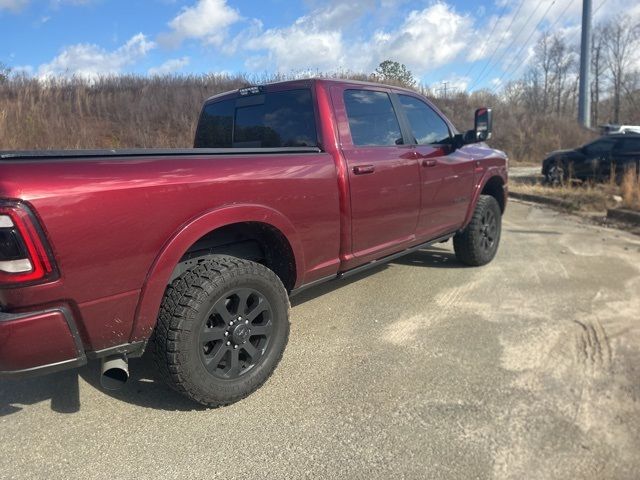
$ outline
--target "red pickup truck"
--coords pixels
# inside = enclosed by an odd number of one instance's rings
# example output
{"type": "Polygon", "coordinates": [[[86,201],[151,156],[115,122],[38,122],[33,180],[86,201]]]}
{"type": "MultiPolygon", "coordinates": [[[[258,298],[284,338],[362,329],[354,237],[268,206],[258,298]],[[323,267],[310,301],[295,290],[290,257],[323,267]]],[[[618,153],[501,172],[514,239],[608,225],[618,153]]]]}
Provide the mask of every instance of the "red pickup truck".
{"type": "Polygon", "coordinates": [[[253,392],[270,376],[281,358],[289,335],[289,296],[324,281],[341,278],[425,246],[452,238],[457,259],[468,265],[484,265],[496,255],[507,196],[507,157],[483,143],[491,134],[491,109],[476,110],[475,129],[461,135],[431,102],[410,90],[362,82],[310,79],[250,87],[209,98],[202,108],[193,149],[180,150],[0,151],[0,372],[4,377],[54,371],[84,365],[88,359],[101,359],[103,387],[114,388],[128,379],[128,358],[141,355],[149,344],[161,374],[172,387],[208,407],[229,404],[253,392]]]}

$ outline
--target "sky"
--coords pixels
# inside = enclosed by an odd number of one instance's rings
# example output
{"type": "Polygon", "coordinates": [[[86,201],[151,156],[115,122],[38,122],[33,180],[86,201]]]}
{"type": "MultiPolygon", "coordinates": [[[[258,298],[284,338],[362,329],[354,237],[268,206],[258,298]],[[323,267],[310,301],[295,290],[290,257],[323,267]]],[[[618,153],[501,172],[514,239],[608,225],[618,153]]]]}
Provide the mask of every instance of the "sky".
{"type": "MultiPolygon", "coordinates": [[[[537,37],[545,30],[559,31],[572,43],[579,44],[582,0],[497,0],[493,1],[455,0],[444,1],[424,0],[145,0],[0,0],[0,61],[17,72],[40,78],[77,75],[87,78],[125,73],[145,75],[217,73],[224,74],[244,73],[260,77],[278,72],[289,74],[348,71],[371,73],[382,60],[390,59],[404,63],[422,84],[438,88],[461,89],[497,88],[524,73],[537,37]]],[[[593,0],[596,21],[609,17],[620,11],[640,19],[640,3],[626,0],[593,0]]]]}

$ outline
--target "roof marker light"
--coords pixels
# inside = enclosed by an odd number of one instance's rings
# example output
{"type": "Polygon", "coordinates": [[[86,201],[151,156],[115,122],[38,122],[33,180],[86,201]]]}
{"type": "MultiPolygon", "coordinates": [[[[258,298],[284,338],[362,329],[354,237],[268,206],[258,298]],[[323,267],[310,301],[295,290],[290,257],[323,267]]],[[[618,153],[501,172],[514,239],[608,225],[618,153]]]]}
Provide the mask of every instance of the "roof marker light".
{"type": "Polygon", "coordinates": [[[250,86],[252,87],[247,87],[240,89],[239,90],[239,94],[242,96],[254,95],[262,93],[264,91],[264,87],[260,86],[250,86]]]}

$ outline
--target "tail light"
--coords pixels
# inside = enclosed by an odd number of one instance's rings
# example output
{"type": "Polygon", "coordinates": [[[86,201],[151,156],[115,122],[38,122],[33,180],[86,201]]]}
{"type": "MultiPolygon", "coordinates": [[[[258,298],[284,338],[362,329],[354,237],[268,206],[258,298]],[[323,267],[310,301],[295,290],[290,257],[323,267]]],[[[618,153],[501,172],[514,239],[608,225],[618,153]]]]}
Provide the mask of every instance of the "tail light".
{"type": "Polygon", "coordinates": [[[34,216],[25,205],[18,203],[1,203],[0,208],[0,286],[11,286],[43,282],[57,277],[57,272],[43,233],[34,216]]]}

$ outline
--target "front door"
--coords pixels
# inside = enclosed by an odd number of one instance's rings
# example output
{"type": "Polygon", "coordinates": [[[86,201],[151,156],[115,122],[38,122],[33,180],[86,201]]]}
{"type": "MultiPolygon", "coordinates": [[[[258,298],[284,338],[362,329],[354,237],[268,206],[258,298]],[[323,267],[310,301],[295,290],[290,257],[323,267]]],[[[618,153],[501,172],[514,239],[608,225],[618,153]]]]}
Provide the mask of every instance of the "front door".
{"type": "Polygon", "coordinates": [[[582,152],[584,155],[584,159],[574,162],[570,169],[571,175],[580,179],[584,179],[602,176],[608,176],[612,165],[612,153],[615,142],[615,139],[610,137],[604,137],[593,142],[583,147],[582,152]]]}
{"type": "Polygon", "coordinates": [[[454,151],[452,144],[452,135],[448,124],[431,106],[416,96],[400,93],[398,98],[410,128],[416,155],[420,165],[421,187],[421,205],[416,235],[422,239],[430,239],[457,230],[464,222],[473,189],[475,163],[472,157],[460,150],[454,151]]]}

